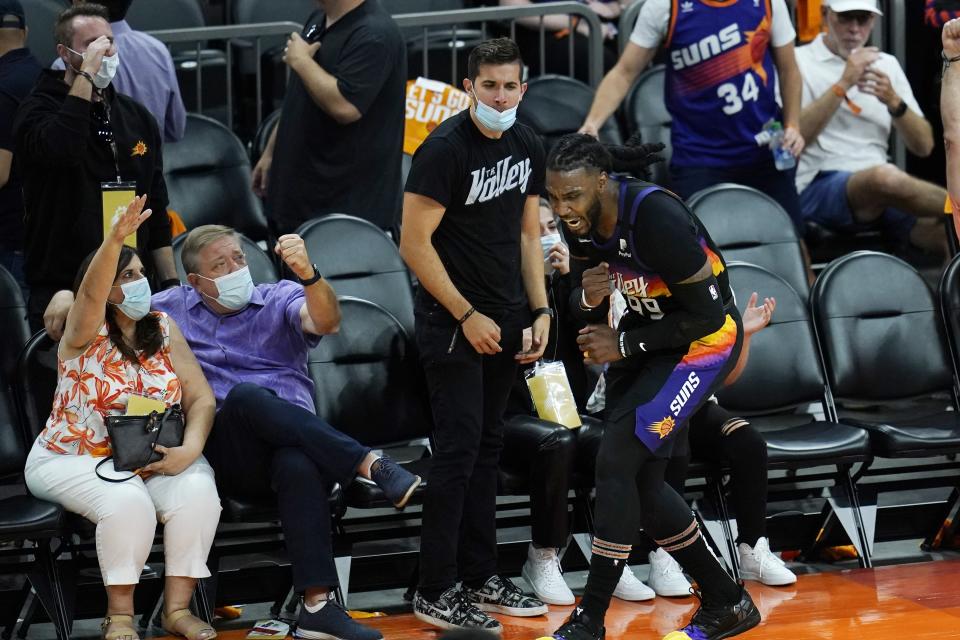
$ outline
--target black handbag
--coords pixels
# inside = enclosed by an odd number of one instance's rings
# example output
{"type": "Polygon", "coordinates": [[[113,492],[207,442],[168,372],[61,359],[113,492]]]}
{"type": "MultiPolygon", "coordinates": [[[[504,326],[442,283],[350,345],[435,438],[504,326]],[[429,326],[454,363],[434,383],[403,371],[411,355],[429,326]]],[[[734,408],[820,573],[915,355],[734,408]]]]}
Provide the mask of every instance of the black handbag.
{"type": "Polygon", "coordinates": [[[173,405],[162,413],[155,411],[143,416],[107,416],[104,421],[110,438],[113,455],[98,463],[96,470],[97,476],[108,482],[123,482],[136,477],[137,473],[121,479],[108,478],[100,474],[99,468],[109,460],[114,460],[114,469],[118,471],[135,471],[153,462],[161,460],[163,456],[154,449],[157,444],[170,448],[182,446],[184,434],[184,417],[180,405],[173,405]]]}

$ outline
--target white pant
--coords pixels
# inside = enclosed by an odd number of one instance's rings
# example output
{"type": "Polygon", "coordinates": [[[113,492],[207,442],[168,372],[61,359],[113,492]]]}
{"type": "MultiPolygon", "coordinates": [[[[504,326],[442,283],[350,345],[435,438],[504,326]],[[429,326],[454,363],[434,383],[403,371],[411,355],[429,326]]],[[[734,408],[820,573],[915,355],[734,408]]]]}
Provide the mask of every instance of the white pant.
{"type": "MultiPolygon", "coordinates": [[[[171,576],[203,578],[210,575],[206,561],[216,531],[221,509],[212,468],[202,455],[182,473],[174,476],[154,476],[145,481],[138,477],[123,483],[107,483],[96,476],[95,466],[104,459],[85,455],[67,455],[51,452],[35,443],[26,461],[25,476],[27,487],[35,497],[61,504],[66,510],[79,514],[96,524],[96,548],[104,585],[125,585],[137,583],[152,546],[158,521],[164,524],[165,574],[171,576]]],[[[111,460],[100,468],[101,474],[108,477],[123,477],[130,474],[115,471],[111,460]]]]}

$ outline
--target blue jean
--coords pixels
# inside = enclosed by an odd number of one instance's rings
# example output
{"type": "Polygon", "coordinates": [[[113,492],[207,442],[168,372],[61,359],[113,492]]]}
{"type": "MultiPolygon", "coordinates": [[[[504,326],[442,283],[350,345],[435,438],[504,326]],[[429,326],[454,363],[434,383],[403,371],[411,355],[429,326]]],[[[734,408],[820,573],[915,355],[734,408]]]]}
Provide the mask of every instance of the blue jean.
{"type": "Polygon", "coordinates": [[[221,496],[251,499],[276,498],[287,548],[291,561],[294,585],[298,592],[310,587],[331,587],[339,584],[332,553],[328,495],[334,483],[348,484],[354,477],[358,467],[370,450],[352,438],[338,431],[309,411],[280,398],[271,390],[249,383],[242,383],[231,389],[218,411],[204,452],[215,471],[221,496]]]}

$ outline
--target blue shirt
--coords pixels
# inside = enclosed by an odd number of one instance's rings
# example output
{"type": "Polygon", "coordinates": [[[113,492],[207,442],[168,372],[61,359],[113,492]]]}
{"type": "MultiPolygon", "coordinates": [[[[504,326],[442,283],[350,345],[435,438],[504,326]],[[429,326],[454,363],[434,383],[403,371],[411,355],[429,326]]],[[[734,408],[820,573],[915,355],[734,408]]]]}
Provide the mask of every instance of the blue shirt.
{"type": "MultiPolygon", "coordinates": [[[[119,93],[129,96],[147,108],[156,119],[165,143],[180,140],[184,135],[186,114],[170,53],[160,41],[144,32],[133,30],[124,19],[110,24],[119,56],[119,64],[112,84],[119,93]]],[[[55,69],[64,69],[63,61],[59,58],[51,65],[55,69]]]]}
{"type": "Polygon", "coordinates": [[[776,74],[770,49],[772,18],[770,0],[672,0],[670,21],[665,46],[667,55],[665,97],[668,110],[672,116],[671,137],[673,151],[672,164],[683,167],[718,167],[747,166],[770,160],[770,152],[767,146],[758,146],[755,138],[769,119],[781,120],[780,109],[775,100],[776,74]]]}
{"type": "Polygon", "coordinates": [[[176,322],[197,359],[214,393],[218,408],[233,387],[242,382],[254,383],[274,391],[280,397],[311,412],[315,411],[313,396],[314,386],[307,370],[307,351],[319,343],[320,336],[303,333],[299,311],[305,302],[303,287],[286,280],[273,284],[261,284],[255,288],[249,305],[239,312],[227,315],[219,315],[204,303],[199,292],[188,286],[174,288],[152,295],[152,308],[167,313],[176,322]]]}

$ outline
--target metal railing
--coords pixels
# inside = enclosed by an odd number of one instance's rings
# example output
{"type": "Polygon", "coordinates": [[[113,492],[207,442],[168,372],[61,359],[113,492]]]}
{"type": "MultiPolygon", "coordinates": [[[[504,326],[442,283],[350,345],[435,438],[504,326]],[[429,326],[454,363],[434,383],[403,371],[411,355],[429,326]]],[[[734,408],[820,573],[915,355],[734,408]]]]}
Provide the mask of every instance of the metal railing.
{"type": "Polygon", "coordinates": [[[222,52],[205,48],[207,41],[224,41],[225,49],[222,53],[225,59],[226,107],[226,125],[233,130],[234,105],[233,88],[233,67],[235,55],[234,49],[238,47],[243,49],[252,48],[255,57],[256,113],[257,124],[262,121],[262,67],[259,61],[262,53],[262,39],[289,35],[292,31],[302,31],[302,25],[292,22],[277,22],[251,25],[239,25],[151,31],[150,34],[168,46],[175,43],[191,43],[195,45],[192,58],[180,55],[176,56],[181,65],[192,62],[195,76],[196,103],[192,111],[203,112],[203,74],[206,61],[222,52]]]}
{"type": "Polygon", "coordinates": [[[618,51],[622,52],[628,43],[635,24],[645,0],[635,0],[635,2],[626,8],[621,14],[618,24],[618,51]]]}
{"type": "Polygon", "coordinates": [[[595,88],[603,78],[603,50],[602,25],[597,15],[588,7],[577,2],[564,1],[522,6],[482,8],[393,15],[394,19],[403,30],[418,28],[422,30],[420,37],[408,38],[408,47],[419,42],[423,55],[423,75],[427,76],[430,50],[436,51],[436,40],[431,42],[429,27],[450,27],[444,36],[449,38],[444,45],[451,51],[451,84],[458,87],[462,78],[457,75],[457,51],[464,46],[458,38],[464,31],[462,25],[480,24],[479,30],[472,31],[481,40],[488,38],[488,23],[507,23],[510,37],[516,41],[517,20],[528,18],[538,18],[540,69],[544,69],[546,60],[545,45],[547,33],[543,20],[546,16],[567,15],[570,34],[567,38],[569,75],[574,76],[574,34],[578,22],[585,22],[590,29],[587,37],[588,55],[588,76],[590,85],[595,88]]]}
{"type": "MultiPolygon", "coordinates": [[[[492,26],[515,39],[519,19],[537,19],[538,27],[519,25],[521,29],[531,28],[539,30],[539,69],[545,69],[545,44],[548,33],[543,22],[546,16],[566,15],[571,35],[578,24],[586,24],[590,33],[586,38],[588,79],[591,86],[596,87],[603,77],[602,25],[596,14],[588,7],[577,2],[565,1],[527,6],[484,8],[394,15],[395,22],[407,33],[407,52],[422,49],[423,65],[421,75],[428,76],[431,54],[449,52],[451,84],[458,87],[466,69],[458,69],[458,54],[465,51],[466,47],[487,38],[492,26]]],[[[238,52],[253,56],[252,70],[255,76],[255,111],[257,124],[263,120],[263,41],[287,36],[291,31],[302,31],[302,25],[294,22],[275,22],[258,24],[219,26],[154,31],[148,32],[169,47],[185,43],[195,46],[190,52],[177,52],[174,57],[181,71],[188,70],[194,73],[193,83],[196,96],[192,104],[186,105],[189,111],[204,112],[205,74],[221,72],[225,77],[226,92],[225,123],[233,130],[235,113],[234,70],[238,52]]],[[[575,69],[574,37],[568,37],[568,68],[572,77],[575,69]]]]}

